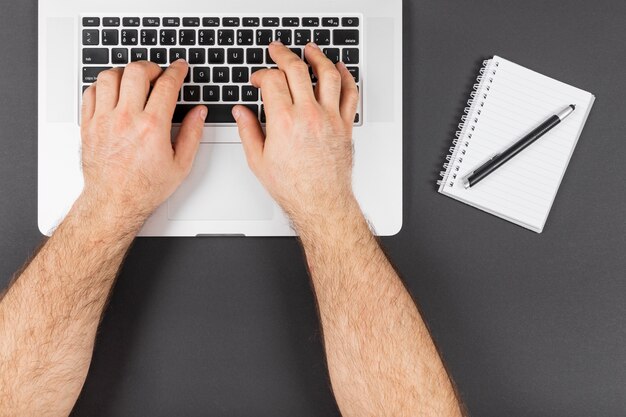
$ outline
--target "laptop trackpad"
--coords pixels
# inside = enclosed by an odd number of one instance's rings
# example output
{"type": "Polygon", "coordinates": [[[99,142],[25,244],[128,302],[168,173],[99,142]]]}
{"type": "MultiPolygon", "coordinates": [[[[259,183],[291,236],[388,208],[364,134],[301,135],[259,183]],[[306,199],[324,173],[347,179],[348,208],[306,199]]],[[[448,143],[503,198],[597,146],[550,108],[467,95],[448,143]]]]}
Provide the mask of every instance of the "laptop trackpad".
{"type": "Polygon", "coordinates": [[[193,220],[197,221],[224,220],[238,221],[255,220],[272,220],[274,212],[274,202],[248,167],[243,149],[241,144],[202,144],[195,161],[193,170],[188,178],[171,198],[168,203],[168,217],[172,220],[193,220]]]}

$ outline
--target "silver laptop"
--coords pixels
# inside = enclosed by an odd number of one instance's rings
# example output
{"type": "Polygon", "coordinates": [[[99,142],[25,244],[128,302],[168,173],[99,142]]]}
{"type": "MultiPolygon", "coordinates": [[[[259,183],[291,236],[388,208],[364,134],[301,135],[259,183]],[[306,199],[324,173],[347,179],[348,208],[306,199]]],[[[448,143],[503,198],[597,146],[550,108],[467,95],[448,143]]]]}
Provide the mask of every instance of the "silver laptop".
{"type": "Polygon", "coordinates": [[[354,191],[377,235],[395,235],[402,226],[402,0],[353,0],[331,1],[242,0],[237,2],[185,0],[174,2],[170,0],[114,0],[86,2],[78,0],[39,1],[39,53],[38,224],[42,233],[50,235],[67,213],[83,187],[80,158],[80,107],[83,90],[96,79],[100,71],[138,60],[150,60],[164,67],[174,60],[185,57],[190,64],[190,72],[181,91],[171,134],[177,134],[178,124],[189,109],[200,103],[207,105],[210,111],[199,152],[191,175],[175,194],[155,212],[142,229],[140,236],[294,236],[287,218],[249,170],[230,110],[235,103],[249,106],[264,123],[263,107],[258,91],[249,84],[250,75],[258,69],[276,66],[267,53],[267,45],[273,40],[280,40],[301,57],[305,43],[316,41],[332,61],[343,60],[353,74],[362,93],[354,130],[354,191]]]}

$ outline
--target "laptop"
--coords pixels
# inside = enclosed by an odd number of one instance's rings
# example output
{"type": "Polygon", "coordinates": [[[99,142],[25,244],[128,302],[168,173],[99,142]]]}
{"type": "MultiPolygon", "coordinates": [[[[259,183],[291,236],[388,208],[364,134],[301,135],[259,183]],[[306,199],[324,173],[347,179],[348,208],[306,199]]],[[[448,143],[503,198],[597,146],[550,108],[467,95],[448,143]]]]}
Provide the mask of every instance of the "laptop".
{"type": "Polygon", "coordinates": [[[190,72],[181,91],[172,127],[174,137],[184,114],[196,104],[207,104],[209,112],[200,148],[191,174],[178,190],[145,223],[139,236],[295,236],[289,220],[249,170],[230,109],[236,104],[247,105],[265,122],[260,92],[249,84],[250,75],[260,68],[276,67],[266,51],[271,40],[280,40],[301,57],[306,43],[315,41],[331,60],[345,62],[355,78],[361,91],[361,99],[354,125],[354,192],[376,235],[387,236],[398,233],[402,225],[402,0],[353,0],[331,1],[275,0],[226,2],[189,0],[174,2],[170,0],[114,0],[86,2],[78,0],[39,1],[38,168],[38,226],[43,234],[50,235],[63,219],[82,190],[83,184],[80,156],[80,106],[84,89],[94,81],[102,70],[140,60],[149,60],[165,67],[178,58],[185,58],[190,64],[190,72]]]}

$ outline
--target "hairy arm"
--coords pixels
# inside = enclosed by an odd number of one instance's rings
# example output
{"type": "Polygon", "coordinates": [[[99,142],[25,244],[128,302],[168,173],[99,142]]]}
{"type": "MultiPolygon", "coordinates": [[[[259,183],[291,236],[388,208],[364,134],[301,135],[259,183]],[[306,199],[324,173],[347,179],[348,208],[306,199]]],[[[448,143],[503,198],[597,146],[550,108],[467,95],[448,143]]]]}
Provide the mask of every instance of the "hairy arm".
{"type": "Polygon", "coordinates": [[[358,101],[358,92],[352,77],[343,64],[333,65],[316,45],[308,44],[304,52],[318,79],[317,87],[312,88],[307,69],[299,59],[280,43],[270,45],[270,53],[280,69],[257,71],[251,81],[262,88],[267,120],[266,132],[262,131],[255,117],[244,108],[236,108],[235,115],[250,167],[290,217],[302,241],[317,298],[332,386],[339,407],[344,417],[391,416],[462,416],[461,406],[435,346],[414,302],[373,236],[352,192],[352,126],[358,101]]]}
{"type": "Polygon", "coordinates": [[[0,416],[68,416],[81,390],[89,368],[98,324],[122,261],[136,234],[146,219],[174,190],[189,172],[200,140],[206,108],[200,107],[189,113],[181,129],[175,145],[170,142],[171,119],[179,89],[187,72],[187,65],[183,62],[174,63],[164,72],[155,64],[144,62],[132,64],[124,70],[119,69],[102,72],[96,84],[85,91],[82,118],[82,153],[85,184],[84,190],[63,222],[0,300],[0,416]],[[148,93],[151,83],[155,88],[147,102],[148,93]]]}

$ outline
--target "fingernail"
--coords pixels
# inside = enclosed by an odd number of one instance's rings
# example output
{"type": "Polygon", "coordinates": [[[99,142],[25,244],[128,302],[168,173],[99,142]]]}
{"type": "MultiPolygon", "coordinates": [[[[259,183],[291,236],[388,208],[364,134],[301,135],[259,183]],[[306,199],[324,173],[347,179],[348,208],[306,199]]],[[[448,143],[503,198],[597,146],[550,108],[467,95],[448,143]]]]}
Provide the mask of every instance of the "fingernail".
{"type": "Polygon", "coordinates": [[[318,45],[316,43],[312,42],[307,45],[308,46],[315,49],[319,49],[318,45]]]}
{"type": "Polygon", "coordinates": [[[235,120],[237,121],[239,118],[241,114],[241,112],[239,108],[238,107],[234,107],[232,111],[232,114],[235,120]]]}
{"type": "Polygon", "coordinates": [[[275,45],[283,45],[283,43],[279,40],[275,40],[277,41],[273,41],[272,44],[275,45]]]}
{"type": "Polygon", "coordinates": [[[174,62],[174,63],[178,64],[182,63],[186,63],[186,60],[182,58],[179,59],[174,62]]]}
{"type": "Polygon", "coordinates": [[[205,121],[208,113],[208,111],[206,107],[202,107],[199,114],[202,121],[205,121]]]}

